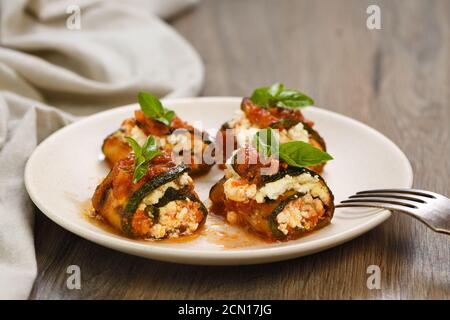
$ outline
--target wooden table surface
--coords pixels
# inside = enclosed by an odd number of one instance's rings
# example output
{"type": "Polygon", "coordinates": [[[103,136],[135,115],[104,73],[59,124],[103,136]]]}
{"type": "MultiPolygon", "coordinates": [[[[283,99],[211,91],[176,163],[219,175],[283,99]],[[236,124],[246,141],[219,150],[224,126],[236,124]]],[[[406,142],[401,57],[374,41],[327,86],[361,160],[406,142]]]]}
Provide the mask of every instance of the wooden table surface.
{"type": "MultiPolygon", "coordinates": [[[[355,118],[382,132],[400,146],[412,163],[414,174],[414,186],[450,195],[450,1],[364,1],[236,0],[218,1],[206,0],[198,7],[172,19],[171,23],[198,51],[206,65],[206,82],[202,95],[247,95],[255,87],[279,80],[314,97],[318,106],[355,118]],[[374,2],[381,7],[382,30],[368,30],[366,26],[366,7],[374,2]]],[[[395,214],[385,223],[351,242],[314,255],[283,262],[252,266],[222,267],[186,266],[147,260],[104,248],[65,231],[36,210],[36,243],[38,274],[31,299],[189,299],[200,298],[251,299],[345,299],[450,298],[450,237],[434,233],[413,219],[395,214]],[[81,266],[82,290],[66,289],[66,267],[72,264],[81,266]],[[381,270],[381,290],[369,290],[366,285],[368,265],[378,265],[381,270]]]]}

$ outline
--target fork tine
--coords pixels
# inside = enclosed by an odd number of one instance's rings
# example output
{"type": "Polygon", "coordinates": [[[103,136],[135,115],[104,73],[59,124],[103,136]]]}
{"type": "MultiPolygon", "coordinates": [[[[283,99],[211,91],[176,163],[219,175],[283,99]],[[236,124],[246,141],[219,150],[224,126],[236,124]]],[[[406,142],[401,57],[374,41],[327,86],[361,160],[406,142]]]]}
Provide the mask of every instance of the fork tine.
{"type": "Polygon", "coordinates": [[[402,211],[411,210],[413,209],[402,206],[393,204],[385,203],[365,202],[354,202],[350,203],[346,202],[345,203],[341,203],[337,205],[335,205],[335,208],[359,207],[370,208],[377,208],[391,210],[402,211]]]}
{"type": "Polygon", "coordinates": [[[431,192],[421,190],[407,189],[377,189],[358,192],[334,207],[336,208],[357,207],[378,208],[402,212],[409,215],[425,224],[433,230],[440,233],[450,234],[450,199],[446,196],[431,192]]]}
{"type": "Polygon", "coordinates": [[[349,197],[350,199],[365,198],[386,198],[399,199],[411,201],[425,204],[427,202],[421,199],[400,194],[396,194],[372,193],[362,194],[358,193],[355,195],[353,195],[349,197]]]}
{"type": "Polygon", "coordinates": [[[404,212],[408,210],[412,210],[414,209],[394,204],[381,202],[372,202],[368,201],[364,202],[344,202],[344,201],[334,206],[336,207],[334,208],[376,208],[390,210],[402,211],[404,212]]]}
{"type": "MultiPolygon", "coordinates": [[[[389,204],[406,207],[412,209],[418,209],[415,205],[408,203],[398,201],[382,199],[374,198],[370,198],[372,199],[350,199],[341,201],[342,204],[360,203],[361,204],[377,204],[375,203],[389,204]]],[[[402,208],[405,209],[407,208],[402,208]]]]}
{"type": "Polygon", "coordinates": [[[424,190],[412,189],[376,189],[372,190],[368,190],[357,192],[356,194],[378,193],[400,193],[409,194],[426,197],[429,198],[436,198],[434,194],[430,192],[424,190]]]}

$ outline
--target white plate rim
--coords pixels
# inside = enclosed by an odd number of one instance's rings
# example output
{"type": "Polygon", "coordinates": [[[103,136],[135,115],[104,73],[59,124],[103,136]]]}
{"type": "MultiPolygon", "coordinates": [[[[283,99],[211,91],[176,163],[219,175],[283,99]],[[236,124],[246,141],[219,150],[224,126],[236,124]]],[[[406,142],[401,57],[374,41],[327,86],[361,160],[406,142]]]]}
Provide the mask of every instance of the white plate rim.
{"type": "MultiPolygon", "coordinates": [[[[190,264],[217,265],[231,264],[236,265],[262,263],[282,260],[282,257],[299,257],[334,247],[353,239],[376,227],[390,217],[391,213],[386,210],[379,212],[366,222],[338,234],[301,243],[293,243],[288,246],[255,248],[229,249],[221,251],[203,249],[201,257],[196,257],[200,251],[186,248],[151,247],[144,243],[133,242],[133,248],[130,248],[130,240],[117,238],[86,229],[72,221],[52,212],[52,210],[39,200],[35,186],[31,184],[32,167],[34,157],[49,144],[67,131],[111,113],[121,112],[126,109],[135,108],[138,104],[131,104],[103,111],[81,119],[58,130],[49,136],[37,146],[26,163],[24,175],[26,189],[32,201],[48,218],[65,229],[83,238],[106,247],[127,253],[131,250],[132,254],[148,258],[148,252],[152,251],[153,259],[190,264]],[[269,254],[270,259],[266,259],[269,254]]],[[[384,135],[378,131],[359,121],[329,110],[313,107],[340,119],[369,131],[390,146],[402,160],[406,166],[407,176],[407,182],[405,188],[413,186],[413,172],[412,167],[407,157],[397,145],[384,135]]],[[[224,101],[231,102],[241,101],[242,97],[201,97],[162,99],[168,104],[183,104],[197,101],[210,102],[224,101]]]]}

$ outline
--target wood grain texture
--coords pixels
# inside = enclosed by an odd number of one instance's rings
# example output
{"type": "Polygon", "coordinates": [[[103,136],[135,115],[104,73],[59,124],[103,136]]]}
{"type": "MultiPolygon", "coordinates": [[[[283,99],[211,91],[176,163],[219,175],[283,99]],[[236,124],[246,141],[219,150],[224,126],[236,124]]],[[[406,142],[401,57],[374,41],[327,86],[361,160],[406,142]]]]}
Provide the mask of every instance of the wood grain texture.
{"type": "MultiPolygon", "coordinates": [[[[414,186],[450,195],[450,189],[450,25],[450,1],[366,1],[234,0],[220,1],[206,0],[198,7],[172,21],[176,28],[198,51],[206,64],[206,82],[203,95],[246,95],[256,86],[281,81],[314,97],[318,106],[353,117],[379,130],[401,147],[414,166],[414,186]],[[366,7],[373,3],[379,4],[382,12],[382,30],[371,31],[366,28],[366,7]]],[[[109,250],[82,239],[64,230],[37,212],[36,231],[36,247],[39,273],[31,299],[192,299],[196,298],[281,299],[330,299],[450,298],[450,237],[434,233],[421,224],[405,216],[396,215],[380,226],[353,241],[318,254],[289,261],[256,266],[224,267],[185,266],[147,260],[109,250]],[[82,272],[82,290],[66,290],[66,267],[72,264],[80,265],[82,272]],[[370,290],[366,288],[367,268],[371,264],[379,265],[382,273],[381,290],[370,290]]]]}

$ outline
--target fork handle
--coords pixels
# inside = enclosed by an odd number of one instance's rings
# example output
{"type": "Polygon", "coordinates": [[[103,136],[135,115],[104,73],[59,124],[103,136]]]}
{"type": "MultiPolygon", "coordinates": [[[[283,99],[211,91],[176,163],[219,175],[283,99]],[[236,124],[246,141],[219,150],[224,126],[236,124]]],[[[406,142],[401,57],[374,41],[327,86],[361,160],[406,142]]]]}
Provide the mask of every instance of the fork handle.
{"type": "Polygon", "coordinates": [[[426,211],[422,212],[415,213],[417,212],[402,211],[405,213],[413,217],[422,222],[436,232],[445,234],[450,235],[450,208],[442,208],[434,207],[426,211]]]}

